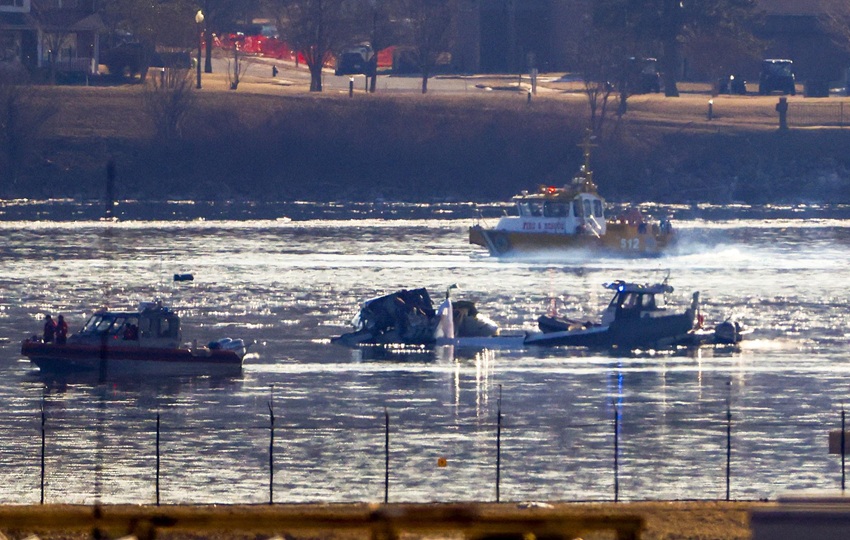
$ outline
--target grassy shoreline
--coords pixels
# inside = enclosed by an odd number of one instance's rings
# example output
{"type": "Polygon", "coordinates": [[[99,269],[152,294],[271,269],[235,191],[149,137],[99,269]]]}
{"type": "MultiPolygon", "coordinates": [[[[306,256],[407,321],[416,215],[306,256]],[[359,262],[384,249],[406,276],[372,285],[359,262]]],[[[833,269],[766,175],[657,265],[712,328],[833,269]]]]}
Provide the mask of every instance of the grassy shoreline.
{"type": "MultiPolygon", "coordinates": [[[[61,104],[57,115],[47,123],[42,139],[36,143],[15,186],[0,186],[6,197],[98,199],[104,194],[106,162],[116,160],[118,199],[285,200],[394,200],[423,202],[443,200],[499,201],[543,183],[564,184],[582,162],[580,144],[588,122],[586,97],[575,89],[552,85],[528,103],[519,92],[470,92],[462,95],[358,94],[353,99],[337,93],[309,94],[296,86],[282,86],[248,78],[235,93],[211,75],[189,114],[179,139],[156,141],[151,122],[142,109],[142,91],[139,86],[37,88],[38,99],[61,104]]],[[[632,96],[622,122],[609,117],[594,151],[593,166],[602,195],[615,202],[850,202],[850,129],[825,126],[778,132],[774,96],[715,96],[711,121],[706,115],[707,94],[694,93],[671,99],[658,95],[632,96]]],[[[791,114],[819,125],[832,123],[832,108],[850,104],[846,97],[812,101],[794,97],[791,114]]]]}

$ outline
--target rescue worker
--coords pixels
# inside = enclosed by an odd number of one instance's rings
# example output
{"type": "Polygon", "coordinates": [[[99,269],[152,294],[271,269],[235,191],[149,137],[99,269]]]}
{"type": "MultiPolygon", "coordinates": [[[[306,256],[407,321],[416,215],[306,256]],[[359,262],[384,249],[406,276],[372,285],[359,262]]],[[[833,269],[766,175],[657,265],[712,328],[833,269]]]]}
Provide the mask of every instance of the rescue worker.
{"type": "Polygon", "coordinates": [[[60,345],[64,345],[67,341],[68,326],[65,320],[63,315],[59,315],[56,324],[56,343],[60,345]]]}
{"type": "Polygon", "coordinates": [[[43,332],[43,343],[53,343],[57,329],[56,324],[49,314],[45,316],[45,322],[43,332]]]}

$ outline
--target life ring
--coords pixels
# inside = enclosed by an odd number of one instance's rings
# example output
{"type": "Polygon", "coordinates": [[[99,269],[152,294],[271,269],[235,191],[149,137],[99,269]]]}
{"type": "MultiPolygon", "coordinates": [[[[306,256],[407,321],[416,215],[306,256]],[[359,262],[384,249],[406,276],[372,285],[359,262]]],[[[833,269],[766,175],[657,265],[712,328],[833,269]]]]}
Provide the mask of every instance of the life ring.
{"type": "Polygon", "coordinates": [[[495,249],[499,254],[504,253],[510,250],[510,241],[506,235],[495,235],[492,242],[495,249]]]}

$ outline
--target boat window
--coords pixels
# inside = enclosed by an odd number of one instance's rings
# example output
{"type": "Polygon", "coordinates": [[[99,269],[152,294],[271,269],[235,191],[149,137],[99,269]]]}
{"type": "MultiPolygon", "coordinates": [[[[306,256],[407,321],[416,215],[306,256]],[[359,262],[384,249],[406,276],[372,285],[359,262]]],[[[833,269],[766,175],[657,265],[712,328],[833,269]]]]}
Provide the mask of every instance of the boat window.
{"type": "Polygon", "coordinates": [[[529,211],[531,216],[539,217],[543,215],[542,203],[538,201],[531,201],[528,203],[529,207],[529,211]]]}
{"type": "Polygon", "coordinates": [[[84,326],[81,333],[92,333],[96,331],[96,329],[102,318],[100,315],[92,315],[89,319],[84,326]]]}
{"type": "Polygon", "coordinates": [[[110,328],[110,332],[114,334],[123,333],[126,317],[121,316],[117,317],[113,320],[113,323],[110,328]]]}
{"type": "Polygon", "coordinates": [[[594,211],[594,216],[597,217],[603,217],[603,213],[602,202],[599,200],[595,200],[593,201],[594,211]]]}
{"type": "Polygon", "coordinates": [[[555,217],[559,218],[566,217],[568,213],[567,205],[563,202],[548,201],[544,203],[544,217],[555,217]]]}
{"type": "Polygon", "coordinates": [[[588,199],[584,199],[584,216],[589,217],[593,216],[591,205],[591,201],[588,199]]]}
{"type": "Polygon", "coordinates": [[[647,294],[642,296],[642,308],[649,310],[653,310],[657,308],[654,294],[647,294]]]}
{"type": "Polygon", "coordinates": [[[159,323],[159,331],[158,336],[162,338],[173,337],[177,337],[178,333],[179,323],[176,317],[172,318],[166,318],[160,319],[159,323]]]}
{"type": "Polygon", "coordinates": [[[150,319],[144,318],[140,318],[138,325],[139,335],[141,337],[149,337],[150,333],[150,319]]]}
{"type": "Polygon", "coordinates": [[[104,332],[108,331],[115,319],[104,315],[98,323],[94,330],[94,331],[99,332],[104,332]]]}
{"type": "Polygon", "coordinates": [[[526,216],[530,215],[530,210],[527,202],[521,202],[517,204],[517,208],[520,216],[526,216]]]}
{"type": "Polygon", "coordinates": [[[575,200],[573,203],[573,213],[575,217],[583,217],[581,202],[580,200],[575,200]]]}

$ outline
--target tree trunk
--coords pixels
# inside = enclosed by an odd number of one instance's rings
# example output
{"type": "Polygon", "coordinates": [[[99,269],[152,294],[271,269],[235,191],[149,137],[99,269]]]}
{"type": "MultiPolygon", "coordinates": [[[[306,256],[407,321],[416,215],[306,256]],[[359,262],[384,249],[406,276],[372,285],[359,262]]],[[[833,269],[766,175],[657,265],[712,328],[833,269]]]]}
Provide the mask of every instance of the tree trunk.
{"type": "Polygon", "coordinates": [[[679,66],[679,49],[677,40],[674,38],[665,40],[664,47],[664,60],[663,73],[665,97],[679,97],[677,82],[679,66]]]}
{"type": "Polygon", "coordinates": [[[206,28],[204,33],[205,45],[205,60],[204,73],[213,73],[212,64],[212,34],[208,28],[206,28]]]}
{"type": "Polygon", "coordinates": [[[322,92],[322,66],[321,62],[317,63],[313,63],[309,65],[309,68],[311,76],[310,91],[313,92],[322,92]]]}

